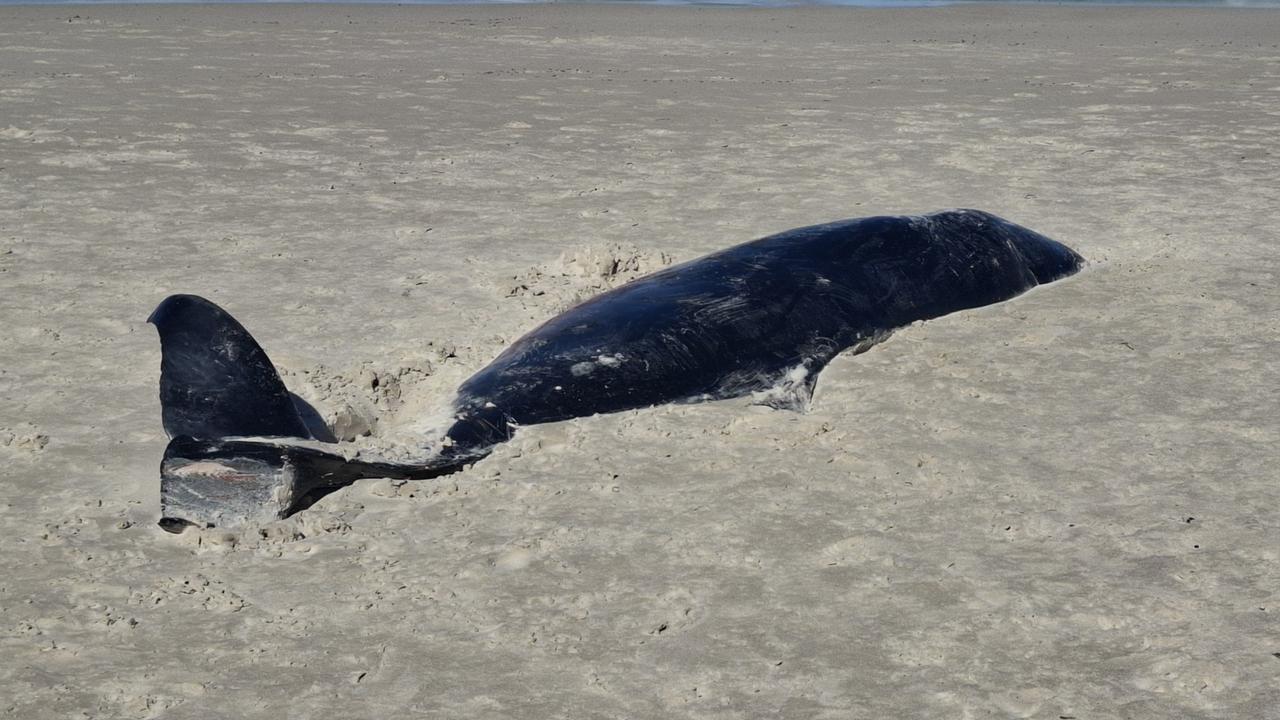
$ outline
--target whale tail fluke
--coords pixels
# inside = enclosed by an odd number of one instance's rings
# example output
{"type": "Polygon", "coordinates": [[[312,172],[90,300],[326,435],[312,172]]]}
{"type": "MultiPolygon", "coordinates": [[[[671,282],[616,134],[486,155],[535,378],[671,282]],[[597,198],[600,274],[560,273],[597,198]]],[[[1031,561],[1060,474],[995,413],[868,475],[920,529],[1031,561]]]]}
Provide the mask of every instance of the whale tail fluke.
{"type": "Polygon", "coordinates": [[[177,533],[189,526],[231,528],[247,524],[260,524],[284,518],[325,494],[364,478],[427,479],[457,470],[463,461],[444,456],[431,463],[414,465],[362,460],[285,439],[274,438],[201,440],[179,435],[170,441],[161,464],[161,528],[177,533]]]}
{"type": "Polygon", "coordinates": [[[265,352],[243,326],[216,304],[195,295],[173,295],[161,302],[147,320],[158,329],[162,350],[160,396],[164,429],[171,438],[182,436],[200,439],[215,439],[236,436],[269,436],[314,439],[314,435],[302,418],[283,382],[265,352]]]}
{"type": "Polygon", "coordinates": [[[216,304],[194,295],[174,295],[164,299],[147,320],[159,331],[162,350],[160,393],[163,426],[170,439],[161,464],[161,527],[177,533],[188,525],[226,527],[283,519],[319,496],[363,478],[424,479],[453,471],[475,458],[459,452],[445,453],[419,465],[365,460],[324,443],[331,440],[327,428],[307,422],[265,352],[243,326],[216,304]]]}
{"type": "Polygon", "coordinates": [[[223,438],[242,436],[264,436],[305,440],[313,438],[284,384],[265,352],[244,327],[218,305],[196,295],[172,295],[161,302],[147,319],[159,332],[162,356],[160,390],[163,429],[171,439],[161,465],[161,526],[170,530],[190,524],[210,525],[279,518],[296,503],[298,492],[295,469],[281,449],[242,443],[224,444],[223,438]]]}

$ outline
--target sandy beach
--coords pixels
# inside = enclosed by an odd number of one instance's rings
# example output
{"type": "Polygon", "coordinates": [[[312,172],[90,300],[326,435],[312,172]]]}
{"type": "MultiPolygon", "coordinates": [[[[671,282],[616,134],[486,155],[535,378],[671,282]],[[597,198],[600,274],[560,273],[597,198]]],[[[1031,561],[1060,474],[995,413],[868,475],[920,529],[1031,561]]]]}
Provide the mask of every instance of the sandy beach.
{"type": "Polygon", "coordinates": [[[91,718],[1275,718],[1280,698],[1280,51],[1280,11],[982,6],[901,10],[483,6],[0,7],[0,718],[91,718]],[[865,354],[839,357],[824,371],[807,414],[733,401],[661,407],[529,428],[467,471],[429,482],[362,481],[283,521],[240,531],[158,529],[158,463],[166,443],[157,396],[159,341],[144,319],[167,293],[200,293],[229,309],[257,336],[290,386],[350,435],[397,441],[514,338],[579,300],[672,263],[788,228],[861,215],[915,213],[954,207],[984,208],[1071,245],[1091,262],[1086,272],[1005,303],[908,327],[865,354]]]}

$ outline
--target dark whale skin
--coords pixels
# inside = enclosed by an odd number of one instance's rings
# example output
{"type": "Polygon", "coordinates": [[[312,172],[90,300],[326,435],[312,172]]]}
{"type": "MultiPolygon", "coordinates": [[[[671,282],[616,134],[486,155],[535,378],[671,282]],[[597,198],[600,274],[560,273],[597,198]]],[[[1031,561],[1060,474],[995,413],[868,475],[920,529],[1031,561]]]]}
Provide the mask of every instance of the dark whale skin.
{"type": "Polygon", "coordinates": [[[808,385],[834,356],[848,348],[867,347],[899,326],[998,302],[1079,271],[1084,261],[1070,248],[1038,233],[980,210],[951,210],[920,216],[879,216],[804,227],[745,243],[650,275],[583,302],[523,336],[458,388],[457,421],[447,433],[458,448],[480,448],[508,439],[515,425],[542,423],[691,399],[715,399],[742,395],[770,386],[796,367],[808,385]]]}
{"type": "Polygon", "coordinates": [[[770,404],[801,404],[824,366],[839,352],[864,350],[902,325],[1001,301],[1078,271],[1084,261],[1065,245],[983,211],[952,210],[922,216],[872,217],[801,228],[753,241],[639,279],[569,309],[522,337],[460,387],[452,405],[455,417],[444,444],[412,463],[386,462],[328,444],[307,421],[317,414],[288,391],[265,352],[239,322],[214,303],[192,295],[170,295],[149,318],[160,334],[162,354],[160,389],[163,426],[171,439],[161,463],[161,526],[176,531],[190,525],[227,527],[284,518],[317,496],[365,477],[428,478],[460,470],[509,437],[516,427],[673,402],[733,397],[764,390],[770,404]]]}
{"type": "Polygon", "coordinates": [[[252,435],[313,438],[268,356],[247,330],[222,308],[199,296],[181,294],[168,296],[146,320],[156,327],[162,340],[160,395],[163,425],[169,437],[219,438],[238,435],[252,435]]]}

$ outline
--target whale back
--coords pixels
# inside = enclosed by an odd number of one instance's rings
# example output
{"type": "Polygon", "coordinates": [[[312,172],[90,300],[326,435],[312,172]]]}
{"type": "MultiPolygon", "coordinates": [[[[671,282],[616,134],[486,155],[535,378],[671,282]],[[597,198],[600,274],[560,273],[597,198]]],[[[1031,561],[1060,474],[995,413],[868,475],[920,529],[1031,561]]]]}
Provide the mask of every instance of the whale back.
{"type": "Polygon", "coordinates": [[[819,371],[837,354],[847,349],[864,350],[900,326],[998,302],[1076,271],[1084,261],[1063,244],[991,214],[974,210],[952,210],[921,216],[879,216],[804,227],[745,243],[644,277],[590,299],[553,318],[523,336],[460,387],[457,402],[459,419],[448,435],[464,447],[505,441],[513,424],[540,423],[683,400],[712,399],[744,395],[786,382],[811,389],[819,371]]]}

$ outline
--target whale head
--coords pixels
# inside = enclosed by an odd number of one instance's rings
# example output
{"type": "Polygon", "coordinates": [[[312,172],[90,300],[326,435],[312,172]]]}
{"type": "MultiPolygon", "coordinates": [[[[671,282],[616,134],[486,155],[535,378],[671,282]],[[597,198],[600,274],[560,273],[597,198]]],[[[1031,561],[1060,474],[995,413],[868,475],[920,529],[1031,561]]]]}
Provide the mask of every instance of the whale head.
{"type": "Polygon", "coordinates": [[[1074,274],[1087,263],[1082,257],[1065,245],[1049,238],[1024,228],[1019,229],[1035,238],[1021,238],[1016,244],[1020,253],[1025,258],[1028,268],[1036,278],[1037,284],[1046,284],[1074,274]]]}

